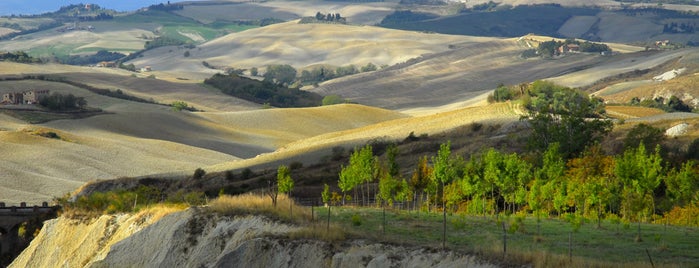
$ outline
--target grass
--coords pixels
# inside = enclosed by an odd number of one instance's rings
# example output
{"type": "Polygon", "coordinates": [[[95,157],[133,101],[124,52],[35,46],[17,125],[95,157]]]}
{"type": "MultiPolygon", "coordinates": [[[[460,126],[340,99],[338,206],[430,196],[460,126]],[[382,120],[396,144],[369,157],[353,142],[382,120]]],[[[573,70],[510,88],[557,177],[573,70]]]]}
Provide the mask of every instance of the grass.
{"type": "Polygon", "coordinates": [[[330,242],[341,241],[345,239],[347,235],[343,227],[337,224],[333,223],[329,225],[324,221],[317,220],[318,216],[311,216],[312,210],[308,207],[299,206],[291,200],[285,195],[279,195],[276,208],[273,206],[271,200],[268,196],[262,196],[255,194],[250,193],[246,194],[232,196],[226,195],[221,196],[209,202],[207,208],[211,211],[221,215],[247,215],[251,214],[262,215],[285,222],[298,224],[300,228],[290,232],[287,236],[291,239],[315,239],[330,242]],[[290,201],[292,210],[290,214],[290,201]]]}
{"type": "MultiPolygon", "coordinates": [[[[650,267],[649,254],[655,265],[666,267],[682,267],[696,265],[699,261],[699,253],[695,249],[698,234],[696,228],[646,224],[641,225],[642,240],[638,242],[636,225],[614,221],[603,221],[600,229],[595,222],[585,222],[578,229],[567,221],[559,219],[542,219],[537,229],[537,219],[529,216],[480,216],[454,214],[447,216],[447,248],[478,255],[490,262],[517,265],[531,264],[535,267],[650,267]],[[503,253],[503,223],[507,232],[507,252],[503,253]]],[[[300,228],[287,234],[290,239],[314,239],[335,242],[349,238],[364,239],[392,244],[441,248],[442,216],[440,212],[426,213],[389,210],[386,214],[387,227],[384,234],[382,222],[382,210],[374,208],[331,207],[329,227],[326,223],[327,211],[324,207],[316,208],[312,219],[308,207],[300,207],[293,203],[294,217],[289,216],[289,199],[280,195],[278,206],[273,208],[269,197],[252,194],[234,196],[222,196],[210,202],[207,208],[211,211],[225,215],[237,215],[260,214],[279,220],[296,223],[300,228]]]]}
{"type": "MultiPolygon", "coordinates": [[[[645,224],[641,224],[642,242],[636,242],[636,224],[631,225],[604,221],[599,229],[595,222],[586,222],[576,232],[571,224],[563,220],[553,219],[541,219],[540,233],[537,233],[537,219],[530,216],[520,218],[519,228],[510,228],[516,223],[515,216],[501,216],[497,219],[491,217],[456,215],[447,216],[447,248],[479,254],[488,259],[500,259],[505,255],[508,263],[533,263],[535,267],[568,266],[600,267],[611,266],[651,266],[648,255],[652,258],[655,265],[668,266],[691,266],[699,264],[699,253],[696,249],[699,233],[696,228],[645,224]],[[507,230],[507,255],[503,253],[503,222],[507,230]],[[572,258],[568,257],[569,240],[572,236],[572,258]]],[[[382,217],[381,210],[372,208],[333,208],[331,222],[339,225],[353,235],[385,242],[441,248],[442,218],[441,213],[420,213],[401,211],[387,211],[386,216],[387,223],[386,234],[382,235],[382,217]],[[359,217],[362,224],[353,223],[353,217],[359,217]]],[[[321,214],[320,219],[324,218],[326,214],[321,214]]]]}
{"type": "Polygon", "coordinates": [[[208,25],[202,24],[192,19],[176,15],[172,13],[159,11],[149,11],[115,18],[115,21],[125,24],[153,24],[162,25],[161,31],[162,35],[184,41],[193,41],[199,43],[197,40],[192,40],[188,37],[179,33],[187,33],[199,35],[207,41],[211,40],[215,38],[229,33],[243,31],[252,28],[256,28],[257,26],[231,24],[223,25],[208,25]]]}
{"type": "Polygon", "coordinates": [[[311,220],[310,208],[298,206],[285,195],[280,194],[277,199],[277,205],[273,206],[271,200],[268,196],[262,196],[249,193],[247,194],[237,195],[233,196],[223,195],[208,203],[207,208],[211,211],[223,215],[236,215],[261,214],[269,217],[273,219],[281,220],[285,222],[307,222],[311,220]]]}

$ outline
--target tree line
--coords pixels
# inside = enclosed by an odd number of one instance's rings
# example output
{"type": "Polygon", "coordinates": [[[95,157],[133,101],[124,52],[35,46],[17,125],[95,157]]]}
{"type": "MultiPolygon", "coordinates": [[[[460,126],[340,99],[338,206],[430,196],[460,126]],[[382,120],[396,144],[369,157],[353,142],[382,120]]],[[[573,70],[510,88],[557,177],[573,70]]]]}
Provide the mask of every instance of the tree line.
{"type": "Polygon", "coordinates": [[[273,83],[266,79],[262,81],[242,77],[236,74],[225,75],[221,74],[217,74],[207,79],[203,82],[220,90],[224,93],[230,95],[260,104],[267,104],[276,107],[307,107],[320,106],[322,102],[323,97],[319,94],[294,88],[289,88],[279,84],[273,83]]]}
{"type": "Polygon", "coordinates": [[[20,63],[42,63],[41,59],[35,58],[27,54],[26,52],[22,51],[18,51],[14,52],[9,52],[1,53],[0,51],[0,60],[4,61],[8,61],[20,63]]]}
{"type": "MultiPolygon", "coordinates": [[[[324,66],[317,67],[310,69],[303,70],[299,73],[293,66],[287,64],[279,65],[270,65],[266,66],[265,71],[262,75],[267,82],[290,86],[295,85],[316,85],[321,82],[337,78],[365,72],[377,71],[380,68],[371,62],[358,68],[354,65],[339,66],[335,68],[324,66]]],[[[252,76],[258,76],[260,71],[256,68],[252,68],[250,71],[252,76]]]]}
{"type": "Polygon", "coordinates": [[[340,13],[330,13],[326,14],[319,12],[317,12],[314,17],[305,17],[300,20],[299,23],[303,24],[308,23],[327,23],[346,24],[347,22],[345,17],[342,17],[340,13]]]}
{"type": "Polygon", "coordinates": [[[373,199],[389,206],[399,202],[412,209],[438,209],[484,215],[511,214],[522,212],[544,217],[553,216],[562,217],[567,215],[600,222],[604,218],[618,218],[630,222],[668,222],[685,225],[699,225],[696,217],[699,200],[699,166],[693,159],[676,166],[669,165],[661,155],[660,146],[650,149],[641,142],[636,147],[629,147],[619,155],[606,155],[599,143],[587,147],[577,156],[567,159],[563,156],[559,143],[554,143],[539,155],[502,152],[493,148],[488,148],[479,153],[468,156],[464,156],[451,153],[451,145],[449,141],[440,145],[438,153],[432,157],[424,156],[419,159],[411,175],[398,173],[393,156],[398,153],[396,147],[390,148],[383,159],[373,153],[371,144],[354,150],[347,166],[343,166],[337,183],[342,195],[336,202],[355,200],[355,204],[369,205],[373,199]]]}
{"type": "Polygon", "coordinates": [[[42,106],[55,111],[70,110],[83,109],[87,107],[87,101],[82,97],[77,97],[72,94],[63,94],[54,92],[51,95],[43,97],[39,99],[39,104],[42,106]]]}

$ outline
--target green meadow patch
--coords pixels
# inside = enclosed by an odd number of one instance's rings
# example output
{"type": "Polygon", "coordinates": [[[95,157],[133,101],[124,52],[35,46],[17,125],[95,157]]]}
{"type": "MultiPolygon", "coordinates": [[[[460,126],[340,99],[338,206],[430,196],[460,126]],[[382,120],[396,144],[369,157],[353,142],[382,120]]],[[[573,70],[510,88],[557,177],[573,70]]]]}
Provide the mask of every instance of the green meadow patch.
{"type": "MultiPolygon", "coordinates": [[[[699,229],[692,227],[652,224],[640,224],[641,239],[637,239],[638,225],[618,220],[603,220],[599,229],[596,222],[571,218],[543,218],[539,220],[530,215],[486,216],[451,214],[447,216],[447,248],[467,252],[482,254],[488,258],[505,258],[508,263],[532,263],[536,266],[564,265],[589,267],[626,266],[651,266],[650,259],[657,266],[693,267],[699,265],[699,253],[696,249],[699,238],[699,229]]],[[[423,211],[387,210],[385,235],[383,231],[382,209],[367,208],[331,207],[331,222],[360,237],[369,237],[375,240],[408,245],[419,245],[440,248],[442,241],[442,213],[438,211],[427,212],[423,211]]],[[[326,208],[316,209],[315,218],[319,221],[325,221],[327,216],[326,208]]]]}

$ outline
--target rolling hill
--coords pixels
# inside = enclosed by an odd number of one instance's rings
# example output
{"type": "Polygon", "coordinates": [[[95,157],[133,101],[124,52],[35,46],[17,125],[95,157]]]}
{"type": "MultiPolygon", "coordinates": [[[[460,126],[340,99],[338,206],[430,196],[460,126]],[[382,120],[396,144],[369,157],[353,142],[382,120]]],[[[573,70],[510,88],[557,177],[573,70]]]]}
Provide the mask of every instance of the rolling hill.
{"type": "MultiPolygon", "coordinates": [[[[411,133],[432,135],[474,122],[511,123],[519,118],[519,108],[511,104],[485,105],[485,97],[499,84],[512,85],[545,78],[572,87],[588,86],[604,78],[639,69],[653,69],[660,73],[685,67],[696,60],[697,49],[643,52],[639,47],[611,44],[621,55],[607,56],[580,53],[552,59],[521,59],[520,54],[534,43],[549,38],[530,35],[520,38],[477,37],[394,30],[371,26],[327,24],[299,24],[293,21],[217,36],[220,32],[188,32],[199,24],[241,19],[246,13],[253,19],[275,14],[290,18],[312,15],[316,12],[339,12],[358,23],[370,23],[390,12],[397,3],[371,3],[367,4],[325,3],[321,4],[276,1],[261,3],[191,4],[175,14],[160,14],[161,21],[148,22],[146,17],[127,17],[95,23],[95,32],[68,32],[44,31],[0,42],[0,48],[30,48],[82,52],[103,48],[133,51],[155,35],[154,30],[176,32],[191,37],[200,36],[204,39],[194,47],[164,47],[150,50],[129,62],[139,66],[152,66],[152,73],[135,73],[118,69],[68,66],[55,64],[32,65],[0,62],[0,75],[14,77],[30,74],[47,74],[99,88],[116,90],[161,104],[182,100],[204,112],[176,112],[164,105],[134,102],[102,96],[65,83],[32,80],[0,82],[0,93],[28,88],[42,88],[86,97],[90,106],[102,109],[105,114],[74,120],[60,120],[33,125],[0,114],[0,161],[2,165],[0,198],[9,202],[43,201],[62,194],[89,180],[156,174],[191,174],[192,169],[222,170],[287,163],[292,160],[311,163],[323,157],[333,146],[352,146],[373,139],[401,139],[411,133]],[[241,68],[262,67],[269,64],[290,64],[300,69],[322,66],[361,66],[370,62],[385,68],[325,82],[310,90],[323,94],[336,94],[356,103],[303,109],[270,109],[222,94],[201,84],[201,80],[219,71],[204,66],[204,61],[213,66],[241,68]],[[52,131],[62,139],[45,138],[40,134],[52,131]],[[230,8],[231,12],[216,12],[204,15],[218,7],[230,8]],[[187,30],[176,25],[187,20],[187,30]],[[671,66],[662,65],[673,60],[681,62],[671,66]]],[[[614,93],[639,91],[660,95],[661,87],[678,83],[677,88],[693,85],[693,78],[687,73],[675,80],[660,82],[653,93],[643,88],[647,83],[623,84],[613,81],[614,93]]],[[[577,17],[577,21],[563,28],[570,32],[583,32],[591,20],[577,17]]],[[[612,93],[606,93],[605,98],[616,99],[612,93]]],[[[690,89],[685,95],[694,96],[690,89]]]]}
{"type": "MultiPolygon", "coordinates": [[[[0,93],[36,88],[85,97],[89,106],[102,109],[105,114],[74,120],[59,120],[36,125],[31,125],[5,115],[0,116],[0,160],[3,171],[0,175],[1,199],[10,204],[22,201],[35,202],[46,201],[63,194],[90,180],[100,180],[126,176],[136,176],[192,169],[251,157],[274,150],[290,142],[334,131],[345,130],[403,117],[401,113],[356,105],[345,105],[300,109],[258,109],[249,107],[243,110],[194,113],[173,111],[166,106],[128,101],[95,94],[87,90],[62,83],[36,80],[0,81],[0,93]],[[46,138],[39,134],[55,132],[59,139],[46,138]]],[[[106,78],[105,74],[83,75],[72,73],[65,76],[72,78],[84,78],[83,83],[102,84],[118,80],[119,76],[106,78]]],[[[206,106],[207,101],[215,105],[222,96],[216,97],[215,91],[200,89],[205,97],[199,100],[206,106]]],[[[140,94],[158,95],[157,83],[151,85],[150,92],[145,91],[140,94]]],[[[181,84],[180,94],[188,94],[186,88],[195,84],[181,84]]],[[[29,70],[35,66],[26,66],[18,69],[29,70]]],[[[155,79],[139,78],[150,82],[155,79]]],[[[134,81],[134,88],[139,88],[138,83],[134,81]]],[[[128,83],[123,88],[127,91],[128,83]]]]}
{"type": "Polygon", "coordinates": [[[292,21],[249,30],[220,37],[191,49],[167,47],[145,52],[142,57],[129,62],[138,66],[149,65],[158,70],[169,72],[212,72],[202,65],[203,60],[212,65],[239,68],[263,67],[272,64],[289,64],[299,69],[321,64],[336,66],[342,66],[353,64],[358,67],[371,63],[379,66],[400,63],[427,53],[435,53],[449,50],[449,45],[453,44],[485,39],[462,36],[429,34],[405,31],[399,31],[370,26],[362,26],[331,24],[300,24],[296,21],[292,21]],[[190,51],[189,56],[184,56],[184,51],[190,51]]]}

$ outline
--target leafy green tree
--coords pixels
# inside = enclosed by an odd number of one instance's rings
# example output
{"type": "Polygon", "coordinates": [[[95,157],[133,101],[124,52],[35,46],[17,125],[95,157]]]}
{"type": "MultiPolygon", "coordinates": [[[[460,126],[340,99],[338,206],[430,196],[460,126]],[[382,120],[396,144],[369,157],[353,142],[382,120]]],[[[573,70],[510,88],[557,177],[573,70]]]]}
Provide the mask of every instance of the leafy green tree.
{"type": "Polygon", "coordinates": [[[614,158],[603,154],[600,144],[587,148],[581,157],[572,159],[568,163],[567,177],[568,177],[568,191],[569,202],[573,203],[576,208],[576,212],[580,211],[584,217],[586,211],[591,214],[593,208],[596,213],[598,228],[601,227],[601,219],[605,211],[605,208],[611,205],[615,196],[619,195],[618,188],[614,180],[614,158]]]}
{"type": "Polygon", "coordinates": [[[323,203],[329,206],[330,204],[331,193],[328,184],[324,184],[324,187],[322,192],[321,195],[323,203]]]}
{"type": "Polygon", "coordinates": [[[638,146],[639,143],[643,143],[646,148],[653,148],[657,145],[661,143],[665,138],[664,132],[662,129],[654,127],[644,123],[640,123],[632,128],[627,134],[624,140],[624,148],[629,148],[638,146]]]}
{"type": "Polygon", "coordinates": [[[40,105],[49,109],[57,111],[63,110],[84,109],[87,105],[86,100],[82,97],[77,97],[72,94],[63,94],[55,92],[50,95],[43,97],[39,99],[39,105],[40,105]]]}
{"type": "Polygon", "coordinates": [[[344,76],[352,75],[358,73],[358,71],[354,65],[349,65],[347,66],[342,66],[337,68],[335,72],[337,76],[341,77],[344,76]]]}
{"type": "Polygon", "coordinates": [[[329,231],[330,217],[330,208],[332,204],[331,203],[331,193],[328,184],[324,184],[324,186],[323,190],[321,194],[322,198],[323,203],[324,202],[328,209],[327,220],[327,224],[326,231],[329,231]]]}
{"type": "Polygon", "coordinates": [[[481,198],[482,211],[484,218],[486,213],[486,202],[485,200],[491,186],[487,182],[484,178],[484,165],[482,161],[477,161],[475,157],[472,156],[470,160],[464,164],[463,177],[460,181],[461,185],[461,191],[465,197],[477,198],[481,198]]]}
{"type": "Polygon", "coordinates": [[[557,48],[561,46],[563,44],[554,40],[553,40],[550,41],[540,42],[537,48],[537,54],[541,55],[542,56],[551,57],[558,54],[557,48]]]}
{"type": "Polygon", "coordinates": [[[446,248],[446,203],[444,192],[445,185],[450,182],[455,178],[457,173],[454,164],[454,160],[451,154],[451,142],[449,141],[440,145],[440,148],[436,156],[432,158],[433,165],[432,182],[434,184],[441,189],[442,196],[441,196],[443,212],[443,248],[446,248]]]}
{"type": "Polygon", "coordinates": [[[647,153],[644,144],[640,142],[639,147],[627,149],[624,154],[616,159],[615,174],[623,184],[623,188],[625,216],[629,218],[634,216],[639,223],[639,240],[640,238],[640,226],[641,216],[648,216],[654,213],[655,209],[654,191],[660,184],[662,173],[663,175],[662,159],[660,155],[660,147],[656,146],[655,153],[647,153]]]}
{"type": "Polygon", "coordinates": [[[587,146],[600,141],[602,137],[611,131],[613,122],[599,118],[604,112],[603,102],[599,99],[589,97],[583,92],[565,87],[558,86],[550,82],[542,81],[535,81],[530,87],[529,91],[532,96],[532,101],[527,106],[528,114],[520,119],[530,122],[533,131],[529,139],[529,145],[531,149],[544,151],[551,143],[559,143],[561,154],[567,159],[575,156],[583,151],[587,146]]]}
{"type": "Polygon", "coordinates": [[[414,171],[409,182],[410,189],[411,189],[413,194],[414,208],[416,205],[418,200],[417,195],[419,193],[421,197],[419,198],[421,204],[424,199],[424,194],[427,194],[426,189],[430,182],[430,177],[432,173],[432,169],[428,164],[427,156],[422,156],[418,161],[417,166],[414,171]]]}
{"type": "Polygon", "coordinates": [[[508,87],[504,85],[501,85],[493,91],[492,97],[492,101],[497,102],[503,102],[508,100],[512,100],[514,97],[513,91],[508,87]]]}
{"type": "Polygon", "coordinates": [[[536,203],[549,212],[556,211],[560,216],[565,208],[566,186],[566,180],[564,179],[565,167],[565,162],[560,152],[558,143],[552,143],[544,153],[542,159],[542,167],[536,171],[533,189],[535,184],[537,188],[534,192],[529,192],[529,200],[536,203]]]}
{"type": "Polygon", "coordinates": [[[381,203],[383,218],[383,225],[382,230],[385,235],[386,223],[385,210],[387,205],[392,206],[398,195],[401,190],[402,185],[400,181],[395,178],[390,173],[386,168],[382,168],[380,172],[381,174],[379,180],[379,192],[377,196],[381,203]]]}
{"type": "Polygon", "coordinates": [[[284,65],[268,65],[265,72],[264,77],[265,81],[274,82],[281,85],[289,85],[295,81],[297,73],[297,70],[290,65],[286,64],[284,65]]]}
{"type": "MultiPolygon", "coordinates": [[[[483,180],[488,189],[490,193],[490,199],[495,201],[495,192],[497,188],[497,183],[500,179],[502,170],[502,157],[500,153],[494,149],[490,147],[485,153],[482,157],[483,169],[483,180]]],[[[495,211],[493,212],[497,213],[497,205],[495,211]]]]}
{"type": "Polygon", "coordinates": [[[371,145],[367,145],[360,149],[356,148],[350,157],[349,164],[348,166],[342,168],[340,173],[338,185],[341,189],[344,195],[347,191],[354,190],[354,198],[357,199],[357,187],[363,183],[367,183],[373,180],[375,168],[375,159],[373,155],[373,150],[371,145]]]}
{"type": "Polygon", "coordinates": [[[388,167],[387,167],[389,175],[393,176],[395,177],[399,175],[399,167],[396,158],[399,153],[399,151],[398,147],[394,144],[390,144],[387,148],[386,155],[386,159],[388,167]]]}
{"type": "Polygon", "coordinates": [[[511,206],[511,211],[514,213],[516,205],[523,205],[526,201],[526,197],[527,191],[526,187],[529,183],[531,179],[531,167],[527,162],[522,159],[515,153],[503,157],[503,168],[499,182],[499,188],[505,202],[511,206]]]}
{"type": "Polygon", "coordinates": [[[691,107],[683,102],[682,100],[677,97],[673,95],[668,101],[667,105],[672,111],[683,112],[692,112],[692,107],[691,107]]]}
{"type": "Polygon", "coordinates": [[[368,72],[375,71],[377,70],[377,66],[370,62],[366,65],[362,67],[361,68],[361,72],[368,72]]]}
{"type": "Polygon", "coordinates": [[[689,204],[691,205],[693,200],[699,201],[699,171],[697,168],[696,162],[692,161],[687,161],[681,166],[679,170],[673,172],[665,178],[665,182],[668,194],[675,204],[680,206],[689,204]]]}
{"type": "MultiPolygon", "coordinates": [[[[291,192],[294,186],[294,182],[291,176],[291,172],[288,166],[284,165],[279,165],[277,172],[277,182],[278,192],[283,194],[287,194],[289,199],[290,209],[290,215],[292,215],[292,211],[293,203],[291,199],[291,192]]],[[[276,206],[276,201],[275,204],[276,206]]]]}
{"type": "Polygon", "coordinates": [[[197,168],[194,173],[192,177],[192,179],[197,180],[202,179],[206,173],[206,171],[205,170],[201,168],[197,168]]]}

